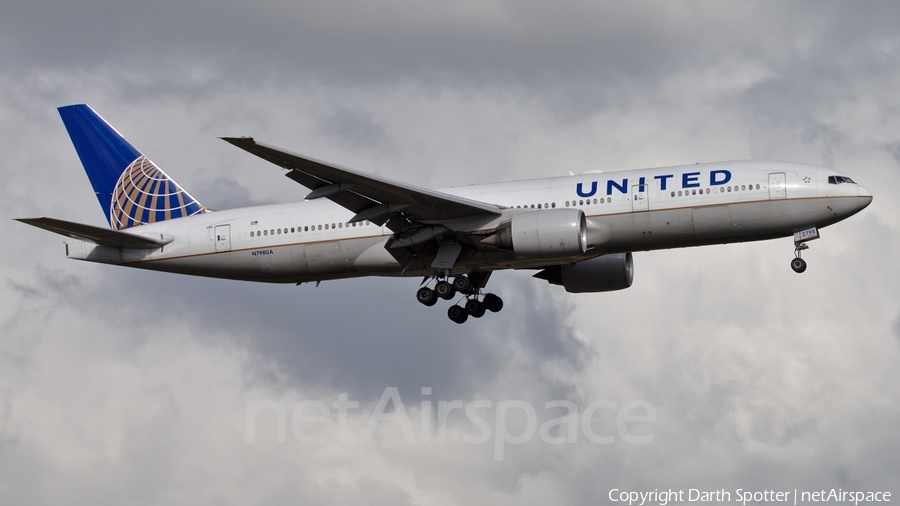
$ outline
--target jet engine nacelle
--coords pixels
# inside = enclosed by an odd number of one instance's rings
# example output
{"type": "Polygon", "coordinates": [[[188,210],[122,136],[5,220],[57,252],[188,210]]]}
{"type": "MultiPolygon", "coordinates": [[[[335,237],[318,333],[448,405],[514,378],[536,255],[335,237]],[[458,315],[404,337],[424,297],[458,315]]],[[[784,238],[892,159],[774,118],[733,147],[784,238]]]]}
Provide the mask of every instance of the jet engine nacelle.
{"type": "Polygon", "coordinates": [[[500,226],[496,233],[485,242],[492,243],[501,248],[513,251],[517,258],[528,258],[551,259],[583,254],[587,248],[587,227],[585,213],[579,209],[549,209],[519,214],[500,226]]]}
{"type": "Polygon", "coordinates": [[[546,280],[552,284],[563,286],[567,292],[574,293],[599,292],[619,290],[631,287],[633,280],[633,263],[632,254],[630,252],[604,255],[572,264],[548,267],[534,276],[546,280]]]}

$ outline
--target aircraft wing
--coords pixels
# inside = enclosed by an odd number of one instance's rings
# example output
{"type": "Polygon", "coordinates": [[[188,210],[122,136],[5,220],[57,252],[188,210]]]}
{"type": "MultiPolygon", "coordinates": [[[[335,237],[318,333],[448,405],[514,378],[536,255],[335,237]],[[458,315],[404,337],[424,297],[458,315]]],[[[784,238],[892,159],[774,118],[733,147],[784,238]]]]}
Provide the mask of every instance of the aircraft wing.
{"type": "Polygon", "coordinates": [[[120,231],[45,217],[37,218],[19,218],[15,220],[33,226],[75,239],[87,241],[106,246],[128,249],[142,249],[157,248],[170,242],[173,240],[156,239],[120,231]]]}
{"type": "Polygon", "coordinates": [[[312,190],[305,199],[326,198],[357,214],[349,221],[354,222],[366,220],[382,225],[392,218],[400,215],[410,222],[429,223],[438,223],[449,220],[487,214],[496,216],[501,214],[502,209],[498,206],[394,181],[345,168],[260,143],[249,137],[223,137],[222,139],[257,156],[288,170],[287,177],[312,190]]]}

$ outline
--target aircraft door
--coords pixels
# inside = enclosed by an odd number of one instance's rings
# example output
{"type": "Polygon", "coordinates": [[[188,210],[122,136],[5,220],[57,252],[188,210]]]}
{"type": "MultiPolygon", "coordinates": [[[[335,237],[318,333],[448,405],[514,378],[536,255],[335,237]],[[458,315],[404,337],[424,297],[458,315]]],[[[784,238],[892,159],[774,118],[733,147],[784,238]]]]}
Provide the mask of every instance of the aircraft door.
{"type": "Polygon", "coordinates": [[[215,248],[216,252],[227,252],[231,250],[230,233],[230,225],[219,225],[215,227],[215,248]]]}
{"type": "Polygon", "coordinates": [[[632,188],[632,203],[634,212],[649,211],[649,184],[633,185],[632,188]]]}
{"type": "Polygon", "coordinates": [[[786,199],[786,175],[783,173],[769,173],[769,194],[771,200],[778,199],[786,199]]]}

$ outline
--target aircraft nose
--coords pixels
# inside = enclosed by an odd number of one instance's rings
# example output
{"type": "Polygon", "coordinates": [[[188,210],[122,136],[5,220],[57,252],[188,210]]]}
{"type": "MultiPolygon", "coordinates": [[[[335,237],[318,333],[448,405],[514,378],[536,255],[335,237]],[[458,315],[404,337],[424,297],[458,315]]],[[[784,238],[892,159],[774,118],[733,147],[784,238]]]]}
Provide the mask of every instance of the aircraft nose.
{"type": "Polygon", "coordinates": [[[872,201],[873,197],[872,193],[867,189],[860,185],[857,185],[858,203],[860,209],[867,207],[872,201]]]}

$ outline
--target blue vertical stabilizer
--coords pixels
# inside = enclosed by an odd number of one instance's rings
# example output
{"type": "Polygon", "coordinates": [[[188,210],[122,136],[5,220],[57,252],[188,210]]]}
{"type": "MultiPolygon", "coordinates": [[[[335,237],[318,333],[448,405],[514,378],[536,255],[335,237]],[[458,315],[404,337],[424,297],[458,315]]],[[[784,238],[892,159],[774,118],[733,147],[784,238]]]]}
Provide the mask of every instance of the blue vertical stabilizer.
{"type": "Polygon", "coordinates": [[[62,106],[58,110],[112,229],[121,229],[206,212],[205,208],[137,149],[86,104],[62,106]]]}

